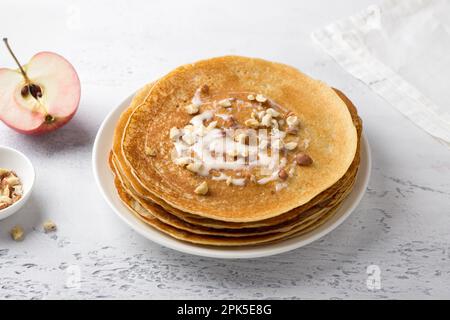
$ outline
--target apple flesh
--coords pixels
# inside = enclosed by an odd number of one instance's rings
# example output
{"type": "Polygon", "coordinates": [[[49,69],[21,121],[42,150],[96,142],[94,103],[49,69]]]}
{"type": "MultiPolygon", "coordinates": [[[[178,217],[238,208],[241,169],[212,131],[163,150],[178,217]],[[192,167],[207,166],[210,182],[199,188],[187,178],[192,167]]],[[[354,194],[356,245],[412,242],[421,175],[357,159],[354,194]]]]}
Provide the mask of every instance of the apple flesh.
{"type": "Polygon", "coordinates": [[[20,133],[34,135],[52,131],[66,124],[74,115],[78,108],[81,90],[78,76],[72,65],[64,57],[52,52],[40,52],[32,57],[28,64],[22,67],[26,74],[27,80],[19,69],[15,70],[0,67],[0,119],[7,125],[20,133]]]}

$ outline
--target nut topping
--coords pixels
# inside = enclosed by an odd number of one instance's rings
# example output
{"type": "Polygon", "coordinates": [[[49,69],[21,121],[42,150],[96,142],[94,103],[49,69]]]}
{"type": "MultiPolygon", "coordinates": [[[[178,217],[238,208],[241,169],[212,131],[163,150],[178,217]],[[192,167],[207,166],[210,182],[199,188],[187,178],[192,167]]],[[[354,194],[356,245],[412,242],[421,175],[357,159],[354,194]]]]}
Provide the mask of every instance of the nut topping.
{"type": "Polygon", "coordinates": [[[258,128],[259,124],[259,122],[257,120],[253,119],[249,119],[245,121],[244,124],[248,127],[254,128],[258,128]]]}
{"type": "Polygon", "coordinates": [[[202,164],[197,162],[193,163],[191,163],[186,166],[186,170],[187,169],[192,172],[197,173],[199,172],[202,166],[202,164]]]}
{"type": "Polygon", "coordinates": [[[170,135],[169,133],[170,139],[174,140],[178,138],[181,134],[181,132],[178,128],[174,127],[173,126],[170,130],[170,135]]]}
{"type": "Polygon", "coordinates": [[[8,207],[18,201],[22,196],[23,191],[22,189],[22,185],[20,180],[14,172],[7,169],[0,168],[0,210],[8,207]]]}
{"type": "Polygon", "coordinates": [[[266,114],[262,117],[261,124],[261,125],[266,127],[270,127],[272,123],[272,115],[270,114],[266,114]]]}
{"type": "Polygon", "coordinates": [[[289,128],[290,127],[294,127],[298,126],[299,122],[299,120],[297,116],[291,115],[287,117],[286,122],[289,128]]]}
{"type": "Polygon", "coordinates": [[[288,178],[288,173],[283,169],[281,169],[278,173],[279,178],[284,181],[285,180],[288,178]]]}
{"type": "Polygon", "coordinates": [[[193,115],[198,113],[199,111],[199,106],[194,104],[190,104],[186,106],[185,105],[185,109],[188,114],[193,115]]]}
{"type": "Polygon", "coordinates": [[[277,117],[281,114],[280,113],[272,108],[268,108],[266,111],[266,113],[271,115],[273,117],[277,117]]]}
{"type": "Polygon", "coordinates": [[[297,146],[298,144],[295,142],[290,142],[286,143],[284,147],[286,148],[284,149],[290,150],[294,150],[297,146]]]}
{"type": "Polygon", "coordinates": [[[256,98],[256,101],[263,103],[267,101],[267,99],[264,95],[260,94],[257,94],[255,100],[256,98]]]}
{"type": "Polygon", "coordinates": [[[224,100],[220,100],[218,103],[219,106],[224,107],[231,107],[232,105],[231,101],[228,99],[222,99],[224,100]]]}
{"type": "Polygon", "coordinates": [[[312,158],[308,155],[304,153],[300,153],[296,155],[295,159],[296,163],[300,166],[310,166],[313,162],[312,158]]]}
{"type": "Polygon", "coordinates": [[[206,195],[208,192],[208,186],[206,181],[205,181],[198,185],[194,191],[196,194],[201,195],[206,195]]]}

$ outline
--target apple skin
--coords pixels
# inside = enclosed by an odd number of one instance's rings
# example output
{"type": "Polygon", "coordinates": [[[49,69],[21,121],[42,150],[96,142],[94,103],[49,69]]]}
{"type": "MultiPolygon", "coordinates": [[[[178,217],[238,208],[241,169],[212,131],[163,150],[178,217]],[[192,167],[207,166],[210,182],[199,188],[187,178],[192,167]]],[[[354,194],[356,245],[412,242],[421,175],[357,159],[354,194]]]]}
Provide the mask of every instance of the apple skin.
{"type": "Polygon", "coordinates": [[[64,57],[52,52],[40,52],[33,56],[31,60],[23,68],[31,82],[41,87],[43,94],[41,98],[36,99],[29,94],[25,98],[21,94],[21,90],[26,84],[25,80],[19,70],[0,68],[0,118],[7,126],[20,133],[30,135],[36,135],[46,133],[60,128],[72,119],[78,109],[81,93],[81,87],[79,78],[73,66],[64,57]],[[46,121],[46,115],[52,116],[52,121],[46,121]]]}

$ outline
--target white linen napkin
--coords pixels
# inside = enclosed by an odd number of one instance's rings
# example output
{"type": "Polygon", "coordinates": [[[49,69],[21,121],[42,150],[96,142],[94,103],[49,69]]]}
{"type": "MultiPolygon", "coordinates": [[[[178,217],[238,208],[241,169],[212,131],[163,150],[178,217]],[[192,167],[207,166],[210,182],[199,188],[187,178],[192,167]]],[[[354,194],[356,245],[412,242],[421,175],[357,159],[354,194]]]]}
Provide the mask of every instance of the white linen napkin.
{"type": "Polygon", "coordinates": [[[373,5],[360,13],[332,24],[312,33],[312,38],[347,71],[362,81],[425,131],[449,144],[450,140],[450,0],[388,0],[379,5],[373,5]]]}

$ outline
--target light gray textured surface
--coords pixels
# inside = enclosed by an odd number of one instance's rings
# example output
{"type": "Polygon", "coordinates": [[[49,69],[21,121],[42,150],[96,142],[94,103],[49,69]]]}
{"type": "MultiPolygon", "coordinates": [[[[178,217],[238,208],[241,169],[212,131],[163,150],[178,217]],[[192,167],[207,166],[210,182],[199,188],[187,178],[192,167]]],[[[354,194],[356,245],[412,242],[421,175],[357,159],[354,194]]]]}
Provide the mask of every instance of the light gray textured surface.
{"type": "MultiPolygon", "coordinates": [[[[37,185],[31,200],[19,214],[0,222],[0,298],[44,299],[57,298],[220,298],[450,298],[450,151],[415,126],[342,69],[311,42],[309,35],[311,31],[333,20],[347,16],[369,5],[372,1],[221,1],[76,1],[65,3],[56,0],[35,2],[3,0],[0,5],[0,29],[3,36],[8,36],[23,64],[36,52],[44,50],[56,51],[70,60],[78,70],[82,83],[82,98],[79,112],[70,124],[57,132],[41,137],[23,137],[0,124],[0,143],[24,151],[36,165],[37,185]],[[134,90],[180,64],[222,54],[236,54],[261,57],[290,64],[346,92],[359,108],[372,149],[373,167],[369,188],[359,207],[344,224],[324,238],[306,247],[281,255],[255,260],[225,261],[188,256],[163,248],[144,239],[124,225],[106,205],[95,185],[91,171],[91,149],[96,132],[105,115],[134,90]],[[381,271],[381,290],[369,290],[366,285],[368,265],[378,265],[381,271]],[[10,239],[8,230],[18,222],[27,229],[27,238],[18,244],[10,239]],[[60,227],[56,234],[44,234],[40,224],[47,218],[53,219],[60,227]]],[[[14,66],[5,50],[0,50],[0,66],[14,66]]]]}

